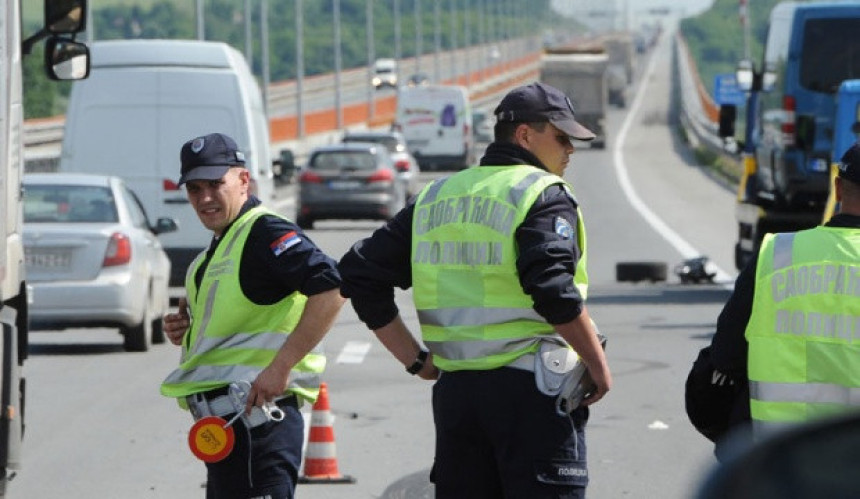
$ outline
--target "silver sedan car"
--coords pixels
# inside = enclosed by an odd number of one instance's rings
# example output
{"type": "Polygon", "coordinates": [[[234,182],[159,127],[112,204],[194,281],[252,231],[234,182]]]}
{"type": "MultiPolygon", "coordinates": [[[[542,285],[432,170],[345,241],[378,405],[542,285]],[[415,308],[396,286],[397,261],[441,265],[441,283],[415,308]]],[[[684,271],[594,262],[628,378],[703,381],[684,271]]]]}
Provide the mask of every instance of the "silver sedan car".
{"type": "Polygon", "coordinates": [[[170,218],[161,218],[152,226],[139,200],[119,177],[83,174],[42,173],[24,175],[24,220],[23,233],[26,273],[31,291],[30,317],[32,329],[56,329],[94,327],[118,328],[124,339],[124,348],[129,351],[147,351],[151,343],[165,342],[160,318],[169,308],[168,282],[171,265],[156,235],[177,230],[176,222],[170,218]]]}

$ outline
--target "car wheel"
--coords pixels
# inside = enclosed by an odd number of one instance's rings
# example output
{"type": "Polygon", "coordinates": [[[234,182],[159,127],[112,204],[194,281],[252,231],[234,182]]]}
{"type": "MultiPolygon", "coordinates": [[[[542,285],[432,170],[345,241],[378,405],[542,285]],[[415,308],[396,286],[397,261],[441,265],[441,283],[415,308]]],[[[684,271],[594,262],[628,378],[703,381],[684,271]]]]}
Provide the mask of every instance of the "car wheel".
{"type": "Polygon", "coordinates": [[[151,338],[153,338],[153,323],[149,317],[148,306],[144,311],[142,320],[139,324],[128,327],[121,328],[121,332],[124,338],[124,349],[129,352],[145,352],[149,349],[151,338]]]}
{"type": "Polygon", "coordinates": [[[166,340],[166,336],[163,329],[163,323],[161,317],[157,317],[151,321],[152,339],[152,344],[163,344],[166,340]]]}
{"type": "Polygon", "coordinates": [[[312,229],[313,227],[313,220],[308,217],[305,217],[301,216],[297,218],[296,222],[299,227],[303,229],[312,229]]]}
{"type": "Polygon", "coordinates": [[[663,262],[646,262],[622,262],[616,264],[616,280],[619,282],[633,282],[646,281],[657,282],[666,281],[667,277],[667,265],[663,262]]]}

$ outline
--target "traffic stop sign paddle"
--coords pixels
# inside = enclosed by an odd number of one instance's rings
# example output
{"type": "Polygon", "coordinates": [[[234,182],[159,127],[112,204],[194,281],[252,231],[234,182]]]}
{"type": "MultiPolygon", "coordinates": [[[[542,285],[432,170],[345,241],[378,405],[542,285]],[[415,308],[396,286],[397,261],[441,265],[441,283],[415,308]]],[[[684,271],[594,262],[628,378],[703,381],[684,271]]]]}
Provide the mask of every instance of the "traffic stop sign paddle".
{"type": "Polygon", "coordinates": [[[219,462],[229,455],[234,446],[235,440],[234,430],[232,426],[227,426],[227,421],[217,416],[209,416],[199,419],[192,427],[188,436],[188,444],[195,456],[207,463],[219,462]]]}

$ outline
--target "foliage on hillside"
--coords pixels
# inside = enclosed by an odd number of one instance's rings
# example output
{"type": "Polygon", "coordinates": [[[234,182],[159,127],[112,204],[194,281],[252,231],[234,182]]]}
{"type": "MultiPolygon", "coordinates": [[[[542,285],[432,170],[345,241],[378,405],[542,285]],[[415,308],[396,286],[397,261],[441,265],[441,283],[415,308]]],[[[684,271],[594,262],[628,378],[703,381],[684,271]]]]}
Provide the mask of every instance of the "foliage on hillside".
{"type": "MultiPolygon", "coordinates": [[[[195,3],[187,0],[151,0],[132,2],[102,0],[91,2],[94,39],[162,38],[196,39],[195,3]]],[[[469,2],[470,11],[464,16],[463,3],[458,0],[442,0],[440,12],[441,50],[477,44],[482,33],[485,40],[498,40],[504,37],[541,33],[544,28],[559,27],[566,21],[549,9],[550,0],[532,0],[528,7],[529,16],[521,19],[510,15],[511,2],[505,2],[508,10],[501,8],[499,2],[484,2],[483,27],[479,26],[477,2],[469,2]],[[455,36],[451,35],[452,22],[457,26],[455,36]]],[[[303,2],[304,74],[309,75],[332,72],[335,68],[333,1],[308,0],[303,2]]],[[[269,71],[272,82],[296,77],[296,59],[295,2],[268,0],[269,71]]],[[[340,0],[342,69],[368,65],[366,18],[366,0],[340,0]]],[[[245,53],[244,2],[235,0],[205,0],[205,39],[226,42],[245,53]]],[[[412,57],[417,53],[416,27],[420,26],[421,54],[434,52],[436,18],[432,2],[420,2],[420,24],[416,23],[413,0],[400,0],[401,57],[412,57]]],[[[41,80],[41,59],[34,56],[27,58],[25,109],[27,118],[62,113],[63,97],[50,95],[56,87],[41,80]]],[[[374,57],[395,57],[394,0],[373,0],[374,57]]],[[[252,2],[252,67],[255,74],[262,75],[260,36],[260,1],[252,2]]]]}
{"type": "MultiPolygon", "coordinates": [[[[739,15],[738,0],[715,0],[711,8],[697,16],[685,19],[680,23],[680,30],[684,37],[697,64],[702,81],[712,94],[715,74],[734,73],[738,62],[744,57],[744,34],[739,15]]],[[[748,0],[748,14],[751,22],[750,37],[750,56],[757,66],[761,59],[769,22],[770,11],[780,0],[748,0]]]]}

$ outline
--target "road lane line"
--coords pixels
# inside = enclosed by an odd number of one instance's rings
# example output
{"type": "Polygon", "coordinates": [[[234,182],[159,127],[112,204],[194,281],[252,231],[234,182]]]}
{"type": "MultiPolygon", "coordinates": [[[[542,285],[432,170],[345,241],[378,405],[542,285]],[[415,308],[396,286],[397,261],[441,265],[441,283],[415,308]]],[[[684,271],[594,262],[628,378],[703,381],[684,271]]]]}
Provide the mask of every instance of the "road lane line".
{"type": "Polygon", "coordinates": [[[358,364],[362,363],[364,360],[371,347],[371,343],[366,341],[348,341],[344,346],[334,363],[358,364]]]}
{"type": "MultiPolygon", "coordinates": [[[[630,110],[625,117],[613,147],[613,162],[617,177],[622,189],[632,206],[658,234],[679,252],[684,259],[693,258],[704,254],[696,249],[681,236],[671,228],[655,213],[646,205],[636,192],[629,178],[628,171],[622,152],[622,148],[631,125],[641,106],[658,58],[658,54],[652,54],[646,70],[641,77],[639,88],[630,110]]],[[[727,273],[714,263],[717,273],[715,280],[722,283],[724,288],[733,289],[734,279],[727,273]]]]}

